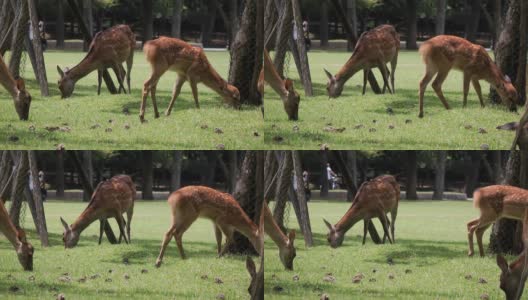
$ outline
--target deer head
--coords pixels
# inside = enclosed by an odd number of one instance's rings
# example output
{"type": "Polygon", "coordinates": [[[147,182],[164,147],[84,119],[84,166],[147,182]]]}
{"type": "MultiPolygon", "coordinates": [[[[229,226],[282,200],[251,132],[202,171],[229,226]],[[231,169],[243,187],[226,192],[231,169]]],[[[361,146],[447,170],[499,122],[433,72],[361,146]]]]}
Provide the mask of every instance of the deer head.
{"type": "Polygon", "coordinates": [[[285,79],[287,80],[284,80],[284,84],[287,91],[287,97],[284,102],[284,107],[287,114],[288,114],[289,120],[292,120],[297,121],[298,119],[298,114],[300,99],[300,95],[296,92],[294,88],[293,81],[289,79],[285,79]]]}
{"type": "Polygon", "coordinates": [[[327,91],[328,94],[330,98],[336,98],[340,96],[343,90],[344,85],[340,83],[336,77],[331,74],[328,70],[324,69],[325,72],[329,80],[326,87],[327,91]]]}
{"type": "Polygon", "coordinates": [[[502,81],[497,85],[496,89],[504,104],[509,107],[511,111],[517,111],[516,104],[521,104],[521,100],[509,76],[505,75],[502,81]]]}
{"type": "Polygon", "coordinates": [[[75,85],[75,81],[69,75],[69,70],[67,67],[64,72],[59,66],[57,66],[57,70],[60,76],[60,80],[58,82],[58,86],[61,93],[61,97],[62,99],[67,98],[71,96],[74,90],[75,85]]]}
{"type": "Polygon", "coordinates": [[[15,105],[16,110],[20,120],[27,120],[29,116],[29,112],[32,98],[30,94],[26,91],[25,86],[24,79],[17,77],[15,80],[17,92],[16,98],[14,99],[15,105]]]}
{"type": "Polygon", "coordinates": [[[25,232],[21,229],[17,229],[17,238],[19,242],[16,248],[16,252],[20,263],[26,271],[33,271],[33,257],[34,249],[32,245],[28,241],[27,243],[25,232]]]}
{"type": "MultiPolygon", "coordinates": [[[[522,277],[522,274],[524,259],[520,259],[523,263],[518,266],[520,267],[514,267],[515,264],[509,265],[505,258],[501,255],[497,255],[496,260],[498,266],[501,270],[500,281],[500,288],[504,291],[507,300],[514,300],[518,299],[522,296],[522,292],[524,288],[525,281],[522,277]],[[517,295],[518,290],[521,292],[517,295]]],[[[524,255],[520,256],[524,258],[524,255]]]]}
{"type": "Polygon", "coordinates": [[[324,222],[329,229],[329,231],[327,234],[327,240],[330,245],[332,248],[336,248],[342,245],[344,238],[344,234],[340,231],[336,230],[335,226],[329,223],[327,220],[323,219],[324,222]]]}
{"type": "Polygon", "coordinates": [[[72,230],[71,228],[61,216],[60,218],[61,222],[65,230],[64,229],[63,236],[63,241],[65,248],[72,248],[76,246],[79,240],[80,236],[78,232],[72,230]]]}
{"type": "Polygon", "coordinates": [[[296,249],[294,245],[295,236],[296,234],[295,230],[291,230],[288,236],[288,243],[286,247],[281,249],[280,247],[279,250],[279,256],[282,263],[288,271],[289,270],[293,270],[293,261],[296,256],[296,249]]]}
{"type": "Polygon", "coordinates": [[[231,106],[232,106],[237,109],[239,109],[241,105],[240,100],[240,93],[237,87],[234,86],[229,84],[227,84],[223,86],[222,85],[221,89],[223,96],[225,104],[226,103],[231,106]]]}

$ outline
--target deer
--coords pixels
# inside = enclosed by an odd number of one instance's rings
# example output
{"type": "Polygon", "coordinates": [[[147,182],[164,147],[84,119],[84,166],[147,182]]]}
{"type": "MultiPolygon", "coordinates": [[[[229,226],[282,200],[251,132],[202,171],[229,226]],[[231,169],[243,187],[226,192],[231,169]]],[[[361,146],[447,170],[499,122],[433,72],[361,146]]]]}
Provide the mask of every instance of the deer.
{"type": "Polygon", "coordinates": [[[419,50],[426,68],[424,76],[420,82],[419,95],[419,117],[424,118],[424,96],[427,86],[436,74],[436,76],[432,84],[433,89],[444,106],[448,111],[450,107],[442,91],[442,86],[451,69],[459,70],[463,72],[463,107],[467,107],[467,98],[471,82],[478,96],[482,108],[486,107],[485,106],[479,81],[484,80],[490,83],[493,88],[497,91],[503,103],[510,107],[510,111],[516,111],[516,104],[519,100],[518,94],[509,77],[503,74],[486,51],[484,47],[472,43],[463,38],[447,35],[440,35],[426,41],[419,50]]]}
{"type": "Polygon", "coordinates": [[[390,243],[395,242],[394,230],[400,195],[400,189],[399,185],[394,177],[390,175],[382,175],[363,183],[358,190],[350,208],[340,220],[334,226],[325,219],[322,219],[328,228],[327,240],[332,248],[336,248],[342,245],[345,234],[354,224],[361,220],[364,220],[364,231],[362,244],[364,245],[366,240],[367,230],[372,218],[377,217],[381,221],[385,235],[383,241],[387,237],[390,243]],[[388,230],[389,222],[387,216],[388,211],[391,213],[390,227],[392,239],[388,230]]]}
{"type": "Polygon", "coordinates": [[[518,220],[522,221],[525,217],[525,209],[528,208],[528,190],[516,187],[504,185],[492,185],[475,190],[473,194],[473,205],[481,212],[479,217],[467,223],[469,251],[468,249],[468,256],[474,256],[473,234],[476,235],[480,256],[483,257],[485,253],[482,242],[482,237],[487,228],[493,223],[502,218],[518,220]]]}
{"type": "Polygon", "coordinates": [[[16,227],[12,222],[4,205],[3,201],[0,200],[0,230],[6,237],[13,246],[17,254],[18,259],[24,270],[29,271],[33,271],[33,259],[34,249],[32,245],[27,241],[25,232],[21,229],[16,227]]]}
{"type": "Polygon", "coordinates": [[[205,186],[186,186],[170,194],[167,201],[171,212],[171,226],[165,234],[161,246],[160,252],[155,264],[156,267],[160,267],[168,244],[174,236],[181,258],[186,259],[182,243],[182,237],[185,232],[199,217],[210,219],[214,225],[218,256],[223,256],[227,250],[227,246],[232,242],[234,232],[237,231],[247,237],[257,252],[262,254],[258,246],[259,236],[259,231],[257,226],[247,215],[240,206],[238,202],[230,195],[205,186]],[[222,232],[226,237],[226,243],[223,249],[221,246],[222,232]]]}
{"type": "Polygon", "coordinates": [[[14,102],[15,108],[20,120],[26,121],[29,117],[29,113],[32,97],[26,89],[24,80],[19,77],[14,78],[11,74],[3,59],[3,58],[0,54],[0,82],[2,85],[11,96],[14,102]]]}
{"type": "Polygon", "coordinates": [[[63,241],[65,248],[72,248],[77,245],[81,234],[83,230],[96,220],[100,220],[100,232],[98,244],[101,244],[104,228],[108,218],[115,218],[119,227],[120,232],[119,243],[123,237],[127,245],[130,241],[130,227],[133,214],[136,191],[135,185],[130,176],[124,175],[116,175],[110,179],[100,182],[92,194],[91,199],[87,207],[73,224],[69,225],[62,217],[59,217],[64,228],[63,241]],[[127,216],[126,227],[126,235],[125,232],[125,221],[122,214],[126,212],[127,216]]]}
{"type": "Polygon", "coordinates": [[[264,53],[264,66],[260,73],[258,84],[258,88],[261,95],[264,95],[264,82],[267,82],[280,97],[283,103],[284,109],[288,116],[289,120],[298,121],[298,113],[300,101],[300,95],[295,90],[294,85],[292,80],[288,78],[282,79],[275,67],[267,50],[265,48],[264,53]]]}
{"type": "Polygon", "coordinates": [[[296,256],[296,249],[294,245],[295,237],[296,233],[295,230],[290,230],[288,236],[285,235],[275,221],[269,208],[267,204],[264,204],[263,212],[264,218],[264,226],[265,232],[273,241],[279,249],[279,257],[284,267],[288,270],[293,270],[293,261],[296,256]]]}
{"type": "Polygon", "coordinates": [[[249,285],[248,292],[251,296],[250,300],[263,300],[264,298],[264,241],[264,237],[263,237],[265,225],[264,217],[264,205],[266,205],[265,201],[264,201],[260,216],[259,227],[259,247],[261,255],[260,256],[260,265],[259,270],[257,273],[255,264],[251,257],[247,255],[246,262],[246,268],[251,278],[250,287],[249,285]]]}
{"type": "Polygon", "coordinates": [[[130,95],[130,76],[133,63],[135,43],[136,43],[134,34],[128,25],[118,25],[97,33],[92,40],[87,54],[79,64],[70,69],[66,68],[64,71],[57,65],[57,70],[60,76],[58,84],[62,99],[68,98],[72,95],[76,82],[91,73],[92,71],[97,70],[98,74],[98,87],[97,94],[100,96],[103,72],[106,68],[112,68],[116,73],[119,85],[118,93],[122,90],[126,93],[123,83],[125,72],[121,64],[126,61],[127,68],[126,77],[128,88],[128,92],[130,95]]]}
{"type": "Polygon", "coordinates": [[[191,45],[179,39],[166,37],[161,37],[157,39],[149,41],[145,44],[143,49],[145,56],[151,67],[151,75],[144,83],[142,94],[142,99],[140,111],[140,121],[144,123],[144,117],[147,98],[150,93],[154,110],[155,118],[159,118],[159,114],[156,101],[156,93],[158,81],[165,72],[169,70],[177,73],[177,79],[174,86],[171,100],[165,113],[166,117],[170,115],[176,99],[179,95],[183,84],[188,80],[191,87],[196,108],[200,109],[198,95],[197,84],[202,83],[222,97],[225,103],[236,108],[240,108],[240,93],[237,87],[227,83],[217,72],[210,63],[207,58],[203,49],[191,45]]]}
{"type": "Polygon", "coordinates": [[[328,79],[327,88],[327,92],[330,98],[338,98],[342,93],[345,83],[354,75],[362,69],[364,77],[362,94],[365,95],[368,76],[372,68],[378,67],[383,77],[384,83],[383,92],[384,94],[387,87],[390,93],[395,92],[394,82],[395,80],[395,71],[397,66],[400,47],[400,39],[399,35],[394,27],[390,25],[382,25],[363,33],[357,41],[353,54],[337,74],[333,75],[328,70],[324,69],[328,79]],[[391,66],[391,71],[389,72],[386,64],[390,62],[391,66]],[[389,75],[392,86],[392,90],[389,85],[388,80],[389,75]]]}

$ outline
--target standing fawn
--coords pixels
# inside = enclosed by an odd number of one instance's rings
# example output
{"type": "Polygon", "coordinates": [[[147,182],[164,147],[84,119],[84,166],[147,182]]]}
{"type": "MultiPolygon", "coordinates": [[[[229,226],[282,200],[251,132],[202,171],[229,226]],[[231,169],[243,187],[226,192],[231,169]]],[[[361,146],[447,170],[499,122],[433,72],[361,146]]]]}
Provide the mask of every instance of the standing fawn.
{"type": "Polygon", "coordinates": [[[384,83],[383,93],[387,87],[390,93],[395,92],[394,81],[400,46],[400,36],[392,25],[382,25],[362,34],[357,43],[353,54],[347,62],[334,77],[326,68],[325,72],[329,80],[327,84],[327,90],[329,97],[336,98],[340,96],[343,90],[345,83],[355,74],[362,69],[364,74],[363,91],[365,95],[368,76],[372,68],[379,68],[383,77],[384,83]],[[389,72],[386,65],[389,61],[391,64],[390,81],[391,79],[392,91],[388,82],[389,72]]]}
{"type": "Polygon", "coordinates": [[[240,94],[238,89],[234,86],[227,83],[215,70],[208,60],[204,52],[201,48],[195,47],[181,40],[167,37],[161,37],[157,39],[149,41],[145,44],[143,50],[152,70],[150,78],[144,82],[140,114],[140,119],[143,123],[147,97],[150,92],[156,119],[159,115],[156,100],[156,91],[158,82],[162,75],[168,70],[176,72],[178,76],[174,88],[171,101],[165,115],[170,115],[176,99],[180,93],[183,84],[188,80],[191,87],[196,107],[199,108],[197,84],[201,82],[221,96],[223,97],[225,103],[238,108],[240,107],[240,94]]]}
{"type": "Polygon", "coordinates": [[[100,220],[100,226],[99,244],[101,244],[103,231],[108,218],[115,218],[118,224],[120,232],[119,242],[121,242],[122,236],[127,244],[130,240],[130,227],[133,214],[134,205],[134,201],[136,194],[135,184],[129,176],[125,175],[117,175],[105,181],[100,182],[94,191],[90,202],[87,207],[72,225],[68,225],[61,216],[60,219],[64,227],[63,240],[65,248],[72,248],[76,246],[79,240],[81,232],[89,226],[93,221],[100,220]],[[125,235],[125,221],[122,214],[127,212],[126,231],[125,235]]]}
{"type": "Polygon", "coordinates": [[[425,75],[420,83],[419,100],[420,110],[419,117],[423,118],[424,114],[423,109],[424,94],[427,86],[436,74],[436,77],[432,84],[432,86],[445,108],[450,109],[449,105],[442,91],[442,85],[451,69],[459,70],[463,72],[463,106],[466,107],[470,83],[472,83],[474,88],[478,95],[481,106],[485,106],[481,91],[479,80],[484,80],[490,83],[493,88],[498,92],[504,104],[508,105],[512,111],[516,109],[515,105],[518,101],[518,95],[516,90],[512,84],[510,78],[502,73],[483,47],[472,43],[460,37],[445,35],[440,35],[425,42],[419,49],[426,67],[425,75]]]}
{"type": "Polygon", "coordinates": [[[390,243],[395,242],[394,231],[400,195],[400,190],[399,185],[394,177],[389,175],[382,175],[362,184],[358,190],[350,208],[342,218],[334,225],[323,219],[326,225],[329,229],[327,236],[327,240],[332,248],[336,248],[342,245],[345,233],[356,223],[362,219],[364,222],[364,227],[363,244],[365,244],[367,230],[372,218],[378,217],[382,224],[385,235],[383,241],[386,235],[390,243]],[[387,217],[387,212],[391,212],[391,219],[390,226],[392,237],[389,233],[388,228],[389,223],[387,217]]]}
{"type": "Polygon", "coordinates": [[[27,120],[29,116],[30,105],[32,99],[29,93],[26,91],[25,86],[23,79],[19,78],[13,78],[1,55],[0,56],[0,82],[2,85],[11,96],[14,102],[15,108],[20,120],[27,120]]]}
{"type": "Polygon", "coordinates": [[[171,222],[171,226],[164,236],[159,255],[156,261],[156,267],[162,266],[161,265],[166,248],[171,239],[174,237],[182,260],[186,258],[182,244],[182,237],[185,232],[198,217],[210,219],[214,223],[217,245],[217,251],[221,257],[227,249],[221,247],[222,232],[226,237],[226,246],[230,244],[235,230],[247,237],[256,250],[260,253],[260,249],[258,245],[259,232],[258,228],[242,209],[236,200],[230,195],[205,186],[187,186],[174,192],[169,196],[168,201],[172,215],[171,222]]]}
{"type": "Polygon", "coordinates": [[[22,229],[16,228],[9,217],[8,213],[4,205],[2,200],[0,200],[0,232],[2,232],[13,246],[17,254],[19,262],[26,271],[33,271],[33,258],[34,248],[26,239],[25,233],[22,229]]]}
{"type": "Polygon", "coordinates": [[[492,185],[476,190],[473,195],[474,202],[474,206],[480,210],[480,217],[467,223],[469,249],[468,256],[474,256],[473,234],[476,233],[480,256],[484,256],[484,250],[482,242],[482,237],[486,229],[493,223],[502,218],[519,220],[523,220],[525,216],[525,209],[528,208],[528,191],[517,187],[501,185],[492,185]]]}
{"type": "Polygon", "coordinates": [[[125,25],[117,25],[96,34],[91,42],[88,53],[80,63],[71,69],[66,68],[64,71],[57,65],[57,69],[61,77],[58,83],[62,98],[67,98],[71,96],[74,90],[76,82],[96,69],[98,72],[98,95],[100,94],[101,88],[103,71],[108,68],[112,68],[116,73],[119,84],[119,91],[125,91],[123,84],[124,77],[122,63],[126,61],[127,67],[126,76],[129,94],[130,92],[130,75],[133,63],[134,50],[136,41],[135,36],[129,26],[125,25]]]}
{"type": "Polygon", "coordinates": [[[263,210],[265,233],[270,237],[277,246],[279,250],[279,256],[282,263],[287,270],[293,270],[293,261],[296,256],[296,250],[294,245],[295,237],[295,230],[290,230],[288,237],[283,233],[278,225],[275,221],[269,208],[265,202],[263,210]]]}
{"type": "Polygon", "coordinates": [[[264,53],[264,66],[259,77],[258,88],[261,95],[264,95],[264,82],[267,82],[282,99],[284,108],[288,116],[289,120],[298,120],[298,113],[300,101],[300,97],[294,88],[293,81],[289,79],[282,79],[278,73],[271,59],[267,50],[265,48],[264,53]]]}
{"type": "MultiPolygon", "coordinates": [[[[264,298],[264,241],[264,211],[264,206],[261,212],[259,222],[259,237],[258,244],[259,242],[260,261],[260,265],[259,270],[257,273],[255,264],[251,257],[247,256],[246,261],[246,267],[251,277],[251,281],[248,290],[252,300],[263,300],[264,298]]],[[[265,201],[262,205],[266,205],[265,201]]]]}

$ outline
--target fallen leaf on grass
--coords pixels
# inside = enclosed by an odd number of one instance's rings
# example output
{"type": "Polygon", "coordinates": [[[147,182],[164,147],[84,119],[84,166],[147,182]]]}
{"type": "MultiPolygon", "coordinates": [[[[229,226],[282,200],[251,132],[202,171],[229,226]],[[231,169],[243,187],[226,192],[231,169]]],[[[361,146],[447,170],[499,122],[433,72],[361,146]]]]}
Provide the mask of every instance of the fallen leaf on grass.
{"type": "Polygon", "coordinates": [[[347,129],[345,127],[337,128],[332,126],[328,126],[324,128],[323,131],[328,132],[332,132],[336,133],[334,132],[341,133],[343,132],[347,129]]]}

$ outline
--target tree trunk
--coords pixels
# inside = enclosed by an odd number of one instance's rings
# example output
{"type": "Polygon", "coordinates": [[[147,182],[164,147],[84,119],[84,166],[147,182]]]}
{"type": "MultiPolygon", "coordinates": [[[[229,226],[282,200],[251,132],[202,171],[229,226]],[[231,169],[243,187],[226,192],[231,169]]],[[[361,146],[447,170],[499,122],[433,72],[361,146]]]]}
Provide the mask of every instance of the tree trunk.
{"type": "Polygon", "coordinates": [[[1,191],[0,196],[0,200],[4,203],[9,199],[9,195],[11,190],[11,185],[13,181],[14,172],[13,171],[13,166],[14,162],[12,161],[11,156],[8,150],[4,150],[2,153],[2,157],[0,163],[0,187],[1,191]]]}
{"type": "Polygon", "coordinates": [[[234,193],[236,188],[236,184],[238,177],[239,173],[238,162],[238,152],[237,150],[233,150],[228,152],[229,159],[229,163],[230,183],[230,193],[234,193]]]}
{"type": "Polygon", "coordinates": [[[348,161],[348,156],[346,161],[340,151],[333,151],[330,153],[334,154],[334,157],[337,162],[338,172],[342,174],[344,183],[347,189],[347,201],[351,203],[354,197],[357,192],[357,186],[353,177],[351,169],[349,168],[348,161]]]}
{"type": "Polygon", "coordinates": [[[526,103],[526,74],[527,68],[528,36],[527,38],[528,30],[528,5],[527,1],[521,1],[520,30],[519,42],[520,46],[518,59],[518,63],[517,76],[515,82],[515,86],[517,90],[519,96],[519,100],[521,104],[526,103]]]}
{"type": "Polygon", "coordinates": [[[173,11],[171,29],[171,36],[177,38],[181,38],[181,26],[182,18],[183,0],[174,0],[173,2],[174,8],[173,6],[173,11]]]}
{"type": "Polygon", "coordinates": [[[321,184],[320,197],[323,198],[327,198],[329,193],[329,180],[327,171],[328,159],[328,153],[325,149],[320,152],[321,156],[321,176],[322,180],[321,184]]]}
{"type": "Polygon", "coordinates": [[[42,247],[48,247],[49,245],[48,234],[46,221],[43,203],[38,176],[39,171],[38,170],[36,155],[35,151],[28,151],[28,156],[29,166],[31,174],[33,189],[33,193],[32,198],[35,208],[36,213],[36,217],[35,222],[37,226],[37,231],[39,234],[42,247]]]}
{"type": "Polygon", "coordinates": [[[292,6],[291,1],[281,1],[281,7],[276,7],[279,12],[279,18],[277,26],[275,30],[276,34],[275,47],[274,66],[281,77],[284,78],[284,64],[287,50],[289,46],[289,42],[293,33],[293,25],[292,27],[293,17],[292,6]]]}
{"type": "Polygon", "coordinates": [[[413,50],[418,49],[417,42],[417,1],[415,0],[406,0],[407,6],[407,25],[406,48],[409,50],[413,50]]]}
{"type": "MultiPolygon", "coordinates": [[[[93,169],[92,156],[92,152],[88,150],[84,150],[86,151],[82,151],[83,161],[83,168],[86,172],[87,180],[90,186],[94,187],[93,182],[93,169]]],[[[83,193],[83,200],[86,202],[90,201],[92,194],[88,191],[84,190],[83,193]]]]}
{"type": "Polygon", "coordinates": [[[154,23],[153,16],[153,0],[142,0],[143,8],[142,6],[143,12],[143,44],[148,41],[153,39],[154,30],[153,27],[153,21],[154,23]]]}
{"type": "Polygon", "coordinates": [[[503,26],[503,20],[502,1],[504,0],[493,0],[493,7],[494,21],[495,33],[494,40],[494,45],[496,45],[501,33],[503,26]]]}
{"type": "Polygon", "coordinates": [[[434,200],[442,200],[444,195],[445,183],[446,162],[447,158],[447,151],[436,151],[435,156],[435,177],[434,192],[432,198],[434,200]]]}
{"type": "Polygon", "coordinates": [[[328,47],[329,31],[328,8],[328,4],[327,0],[322,0],[320,3],[320,11],[321,15],[320,22],[320,46],[323,47],[328,47]]]}
{"type": "Polygon", "coordinates": [[[214,151],[205,151],[206,161],[207,162],[206,167],[206,171],[204,172],[205,176],[205,180],[204,184],[207,186],[214,186],[215,182],[216,169],[216,165],[218,157],[218,153],[214,151]]]}
{"type": "Polygon", "coordinates": [[[64,170],[64,150],[57,150],[56,153],[56,168],[55,175],[56,193],[56,197],[60,199],[63,199],[65,195],[64,191],[65,187],[65,183],[64,181],[65,177],[64,170]]]}
{"type": "MultiPolygon", "coordinates": [[[[297,38],[296,42],[297,46],[297,50],[299,54],[300,64],[302,75],[301,77],[306,97],[313,97],[313,90],[311,77],[309,64],[305,42],[303,37],[301,9],[298,0],[292,0],[292,7],[294,18],[295,25],[293,30],[297,29],[297,38]]],[[[326,0],[322,2],[326,4],[326,0]]]]}
{"type": "Polygon", "coordinates": [[[240,23],[238,11],[238,0],[228,0],[229,5],[229,10],[228,14],[230,21],[231,19],[231,24],[230,26],[232,35],[230,38],[231,44],[235,39],[240,26],[240,23]]]}
{"type": "Polygon", "coordinates": [[[493,179],[495,184],[500,184],[504,179],[504,172],[502,164],[502,152],[500,151],[491,151],[493,166],[493,171],[494,175],[493,179]]]}
{"type": "Polygon", "coordinates": [[[293,164],[292,160],[291,153],[287,151],[282,151],[282,155],[276,154],[278,163],[280,167],[277,182],[275,197],[276,204],[274,208],[273,215],[276,222],[283,232],[286,232],[286,227],[284,223],[284,218],[290,216],[285,216],[286,209],[286,205],[288,200],[288,194],[289,190],[292,185],[292,180],[293,164]]]}
{"type": "MultiPolygon", "coordinates": [[[[358,33],[358,28],[356,0],[346,0],[347,5],[345,6],[347,7],[346,12],[347,18],[350,22],[352,28],[353,34],[353,35],[357,37],[358,33]]],[[[354,46],[349,40],[347,45],[348,51],[353,51],[354,47],[354,46]]]]}
{"type": "Polygon", "coordinates": [[[481,157],[481,151],[469,151],[466,158],[466,166],[465,168],[466,172],[465,192],[468,198],[473,197],[473,193],[478,185],[479,173],[481,157]]]}
{"type": "Polygon", "coordinates": [[[182,167],[183,151],[179,150],[175,150],[177,151],[173,151],[173,161],[171,167],[171,173],[170,192],[172,192],[178,190],[181,186],[181,177],[182,167]]]}
{"type": "MultiPolygon", "coordinates": [[[[90,36],[94,36],[93,27],[94,29],[93,22],[93,15],[92,4],[92,0],[82,0],[83,19],[87,26],[90,36]]],[[[89,44],[85,40],[83,47],[83,51],[88,51],[89,44]]]]}
{"type": "Polygon", "coordinates": [[[406,151],[406,175],[407,179],[406,186],[406,200],[418,200],[417,189],[417,151],[411,151],[406,151]]]}
{"type": "Polygon", "coordinates": [[[358,183],[357,182],[358,175],[357,164],[357,151],[346,151],[347,153],[347,168],[350,170],[351,174],[351,178],[353,186],[357,189],[355,190],[357,191],[349,190],[347,196],[347,200],[352,201],[355,196],[357,192],[358,183]]]}
{"type": "Polygon", "coordinates": [[[65,37],[64,26],[65,28],[64,19],[64,5],[63,0],[55,0],[57,1],[56,6],[57,4],[57,15],[55,27],[56,43],[56,48],[59,49],[64,49],[65,43],[65,37]]]}
{"type": "Polygon", "coordinates": [[[20,66],[22,58],[22,54],[24,46],[24,42],[27,36],[28,32],[28,26],[27,26],[29,18],[28,1],[17,1],[16,12],[16,17],[13,24],[11,45],[10,49],[11,51],[11,55],[9,63],[9,69],[11,74],[15,77],[20,76],[20,66]]]}
{"type": "Polygon", "coordinates": [[[441,35],[445,34],[445,26],[446,16],[447,0],[436,0],[436,18],[435,31],[436,35],[441,35]]]}
{"type": "Polygon", "coordinates": [[[202,23],[201,40],[203,47],[211,47],[212,35],[216,19],[217,4],[217,0],[206,0],[204,4],[207,8],[207,12],[205,13],[206,21],[202,23]]]}
{"type": "Polygon", "coordinates": [[[13,161],[16,161],[16,171],[12,187],[11,198],[12,204],[10,208],[9,213],[10,218],[14,225],[20,227],[20,215],[24,194],[24,190],[28,185],[28,176],[29,166],[27,152],[25,151],[12,151],[12,157],[13,161]]]}
{"type": "Polygon", "coordinates": [[[292,158],[295,176],[297,189],[296,190],[296,196],[299,206],[300,214],[301,218],[300,223],[304,237],[306,247],[313,247],[313,240],[311,227],[307,204],[305,191],[304,190],[304,186],[302,174],[303,173],[299,151],[292,151],[292,158]]]}
{"type": "Polygon", "coordinates": [[[0,38],[0,55],[3,56],[8,49],[9,51],[10,42],[10,38],[12,35],[13,30],[16,30],[12,27],[14,23],[13,17],[14,18],[15,14],[12,9],[11,2],[10,0],[4,0],[0,2],[0,36],[3,38],[0,38]]]}
{"type": "Polygon", "coordinates": [[[481,1],[479,0],[466,0],[467,12],[466,35],[466,39],[474,43],[476,39],[476,34],[478,30],[478,26],[480,21],[481,1]]]}
{"type": "Polygon", "coordinates": [[[142,186],[142,200],[154,200],[153,191],[153,151],[145,150],[141,151],[142,157],[142,181],[143,179],[142,186]]]}

